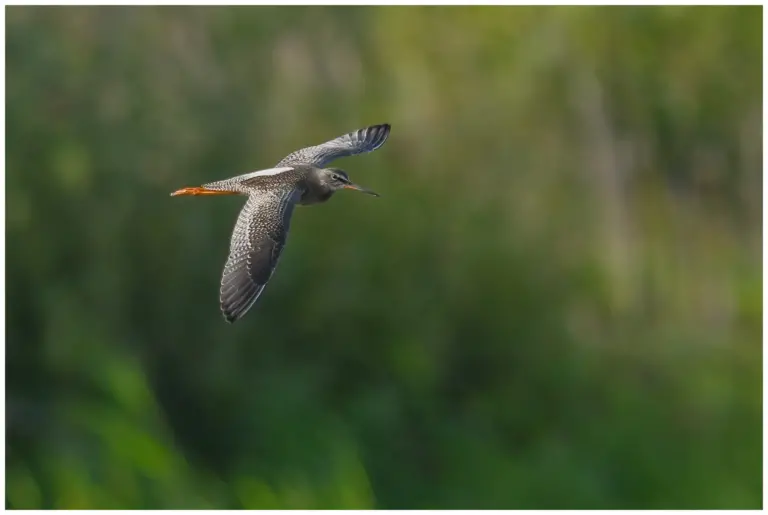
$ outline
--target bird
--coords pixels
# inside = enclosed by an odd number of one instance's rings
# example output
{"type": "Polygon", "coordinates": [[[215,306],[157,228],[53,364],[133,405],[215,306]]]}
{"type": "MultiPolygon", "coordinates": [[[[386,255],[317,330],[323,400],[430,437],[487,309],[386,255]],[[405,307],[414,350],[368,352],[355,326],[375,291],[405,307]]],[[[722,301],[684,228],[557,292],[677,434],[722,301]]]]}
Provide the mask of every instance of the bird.
{"type": "Polygon", "coordinates": [[[347,173],[339,168],[325,168],[335,159],[374,151],[382,146],[389,136],[391,125],[386,123],[363,128],[343,135],[324,143],[296,150],[277,163],[274,168],[261,170],[194,187],[186,187],[172,192],[170,196],[227,195],[244,195],[248,197],[238,217],[231,237],[229,254],[223,269],[219,292],[220,308],[224,319],[231,324],[243,317],[261,296],[277,265],[286,242],[295,205],[311,205],[325,202],[339,190],[348,189],[379,197],[377,193],[351,181],[347,173]]]}

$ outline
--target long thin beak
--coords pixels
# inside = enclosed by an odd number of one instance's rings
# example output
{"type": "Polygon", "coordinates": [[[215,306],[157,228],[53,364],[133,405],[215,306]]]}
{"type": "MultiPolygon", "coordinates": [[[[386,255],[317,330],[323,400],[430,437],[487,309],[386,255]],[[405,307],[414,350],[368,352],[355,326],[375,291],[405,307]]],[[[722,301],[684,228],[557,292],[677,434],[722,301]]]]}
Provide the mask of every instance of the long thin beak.
{"type": "Polygon", "coordinates": [[[349,189],[354,190],[370,195],[377,197],[381,196],[380,195],[373,191],[356,184],[352,183],[351,183],[344,186],[345,189],[349,189]]]}

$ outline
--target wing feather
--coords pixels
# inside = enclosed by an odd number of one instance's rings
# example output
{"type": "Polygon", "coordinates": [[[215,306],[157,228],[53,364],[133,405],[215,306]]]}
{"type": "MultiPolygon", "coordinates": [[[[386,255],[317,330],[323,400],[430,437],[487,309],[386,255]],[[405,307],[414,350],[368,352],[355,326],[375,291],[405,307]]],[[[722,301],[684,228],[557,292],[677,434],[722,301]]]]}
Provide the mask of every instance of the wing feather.
{"type": "Polygon", "coordinates": [[[380,124],[361,129],[344,135],[319,145],[309,147],[298,150],[288,155],[275,166],[279,167],[303,164],[308,164],[322,168],[335,159],[374,151],[383,145],[387,139],[391,128],[390,124],[380,124]]]}
{"type": "Polygon", "coordinates": [[[279,190],[252,192],[238,217],[232,236],[229,255],[223,271],[220,292],[220,305],[224,318],[231,323],[242,317],[256,302],[264,290],[276,267],[286,241],[294,206],[301,194],[300,190],[286,188],[283,192],[279,190]]]}

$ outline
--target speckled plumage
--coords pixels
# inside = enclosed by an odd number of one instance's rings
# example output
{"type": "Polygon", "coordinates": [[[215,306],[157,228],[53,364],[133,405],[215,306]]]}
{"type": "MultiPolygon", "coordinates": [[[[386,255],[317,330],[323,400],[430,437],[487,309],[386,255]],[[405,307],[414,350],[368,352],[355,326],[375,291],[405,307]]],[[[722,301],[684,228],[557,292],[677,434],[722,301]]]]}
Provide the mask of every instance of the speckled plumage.
{"type": "Polygon", "coordinates": [[[389,123],[358,130],[322,144],[295,151],[279,162],[276,167],[206,184],[201,189],[213,192],[232,192],[249,196],[239,215],[232,234],[229,255],[221,278],[220,304],[223,315],[228,322],[234,322],[243,316],[257,301],[275,270],[287,237],[295,204],[313,204],[328,200],[335,190],[333,186],[324,182],[329,176],[369,193],[373,193],[350,182],[344,171],[322,168],[334,159],[374,151],[387,140],[390,129],[389,123]]]}
{"type": "Polygon", "coordinates": [[[313,166],[322,168],[335,159],[370,152],[377,149],[384,144],[389,134],[391,126],[387,124],[381,124],[354,131],[319,145],[300,149],[288,155],[278,163],[276,167],[304,164],[309,164],[313,166]]]}

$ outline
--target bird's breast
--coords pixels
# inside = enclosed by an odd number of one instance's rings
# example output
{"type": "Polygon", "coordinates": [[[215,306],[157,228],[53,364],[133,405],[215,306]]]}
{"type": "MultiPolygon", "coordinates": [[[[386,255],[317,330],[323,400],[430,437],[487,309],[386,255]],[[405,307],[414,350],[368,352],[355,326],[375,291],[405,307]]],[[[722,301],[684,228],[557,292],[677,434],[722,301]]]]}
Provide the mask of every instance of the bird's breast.
{"type": "Polygon", "coordinates": [[[325,202],[333,195],[333,191],[329,189],[321,188],[312,188],[310,187],[305,190],[301,197],[299,203],[303,205],[307,205],[325,202]]]}

